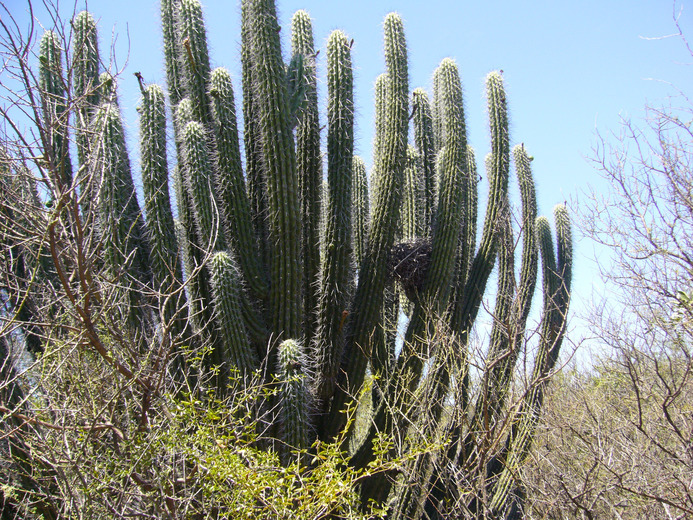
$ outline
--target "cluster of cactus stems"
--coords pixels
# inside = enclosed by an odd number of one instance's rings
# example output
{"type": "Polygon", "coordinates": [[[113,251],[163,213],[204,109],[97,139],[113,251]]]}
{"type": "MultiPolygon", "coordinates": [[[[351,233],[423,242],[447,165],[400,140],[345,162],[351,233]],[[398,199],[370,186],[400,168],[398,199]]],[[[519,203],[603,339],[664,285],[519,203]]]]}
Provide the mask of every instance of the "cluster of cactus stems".
{"type": "Polygon", "coordinates": [[[486,79],[491,146],[485,167],[490,190],[482,231],[477,240],[478,173],[474,153],[467,143],[460,74],[454,60],[444,59],[433,75],[433,97],[421,88],[410,91],[404,24],[398,14],[388,14],[384,21],[386,71],[376,81],[376,114],[372,172],[368,178],[364,161],[354,155],[354,101],[350,38],[338,30],[327,38],[327,169],[323,171],[315,50],[310,15],[300,10],[292,19],[290,64],[284,63],[275,6],[272,0],[242,0],[243,155],[231,76],[224,68],[211,69],[201,5],[197,0],[161,0],[167,89],[140,80],[140,155],[144,204],[139,205],[126,148],[115,78],[101,71],[94,17],[83,11],[73,21],[74,112],[68,112],[59,38],[48,30],[41,41],[39,62],[46,149],[55,197],[77,196],[79,212],[63,216],[74,225],[90,226],[103,248],[102,261],[110,281],[115,280],[121,318],[142,355],[161,342],[169,348],[172,380],[212,385],[219,396],[227,396],[230,377],[264,381],[276,390],[262,417],[287,462],[318,440],[344,439],[354,467],[365,468],[374,457],[373,446],[382,435],[395,440],[393,455],[406,455],[422,438],[444,446],[412,457],[399,474],[374,474],[361,483],[362,499],[390,505],[390,518],[444,517],[448,503],[491,517],[511,517],[521,510],[521,486],[516,472],[529,451],[543,401],[544,385],[557,360],[565,330],[572,270],[570,223],[564,206],[555,207],[556,249],[547,218],[538,217],[528,151],[520,144],[512,153],[521,194],[520,229],[523,247],[517,279],[513,212],[508,195],[511,155],[503,74],[493,71],[486,79]],[[508,417],[515,364],[522,350],[540,259],[543,267],[543,311],[532,385],[508,417]],[[470,335],[496,264],[498,284],[484,372],[476,378],[470,374],[470,335]],[[405,292],[394,287],[392,255],[400,243],[398,263],[426,260],[408,271],[416,275],[405,292]],[[365,432],[356,432],[346,410],[368,394],[372,406],[356,406],[357,413],[369,415],[365,432]],[[68,117],[74,118],[79,168],[74,172],[69,153],[68,117]],[[205,346],[204,366],[192,369],[184,352],[191,345],[205,346]],[[176,159],[167,158],[167,101],[173,117],[176,159]],[[491,460],[479,450],[491,431],[502,437],[491,460]],[[409,318],[401,350],[397,352],[395,328],[401,311],[409,318]],[[461,490],[481,485],[488,499],[484,506],[461,490]],[[176,193],[175,210],[169,197],[169,182],[176,193]],[[363,392],[367,378],[374,391],[363,392]],[[512,425],[499,434],[498,424],[512,425]]]}

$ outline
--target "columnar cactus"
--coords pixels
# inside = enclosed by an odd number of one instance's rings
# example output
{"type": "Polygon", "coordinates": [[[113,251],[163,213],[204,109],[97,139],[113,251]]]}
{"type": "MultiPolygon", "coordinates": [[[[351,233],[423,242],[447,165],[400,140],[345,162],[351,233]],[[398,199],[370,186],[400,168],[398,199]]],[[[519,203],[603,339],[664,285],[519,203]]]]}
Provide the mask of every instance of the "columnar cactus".
{"type": "MultiPolygon", "coordinates": [[[[152,284],[158,301],[159,317],[163,327],[170,332],[166,336],[188,343],[192,332],[188,326],[188,312],[178,242],[169,194],[169,173],[166,148],[166,119],[164,91],[157,85],[150,85],[143,89],[141,104],[139,108],[140,118],[140,146],[141,170],[144,199],[144,208],[147,219],[145,223],[150,249],[149,263],[152,273],[152,284]]],[[[174,356],[176,374],[182,378],[184,365],[181,354],[177,352],[174,356]]]]}
{"type": "Polygon", "coordinates": [[[94,116],[92,134],[94,141],[90,146],[93,175],[101,181],[101,188],[98,193],[98,219],[100,236],[103,241],[105,264],[111,276],[118,282],[115,286],[123,299],[124,311],[133,326],[148,319],[143,305],[144,295],[147,291],[142,289],[151,283],[151,270],[149,266],[149,246],[146,236],[143,216],[138,202],[127,153],[124,130],[119,108],[116,102],[117,96],[114,83],[94,116]]]}
{"type": "Polygon", "coordinates": [[[247,196],[242,166],[234,98],[230,74],[224,68],[217,68],[210,74],[209,89],[214,127],[218,168],[217,177],[221,204],[220,213],[227,216],[223,221],[228,242],[237,253],[239,265],[250,290],[257,299],[265,299],[267,294],[267,281],[264,275],[258,247],[251,222],[250,204],[247,196]]]}
{"type": "Polygon", "coordinates": [[[391,14],[386,17],[384,25],[385,39],[385,53],[389,86],[384,125],[383,139],[374,167],[378,178],[374,183],[374,195],[367,253],[359,273],[359,280],[346,326],[346,347],[340,382],[333,398],[330,416],[326,424],[329,435],[333,435],[342,429],[346,421],[344,410],[346,404],[362,385],[367,364],[372,355],[381,359],[389,358],[379,324],[384,302],[384,289],[386,284],[388,256],[394,242],[401,202],[408,130],[408,76],[407,51],[402,19],[397,15],[391,14]]]}
{"type": "MultiPolygon", "coordinates": [[[[299,184],[301,193],[301,213],[303,234],[302,249],[304,276],[304,309],[316,309],[321,287],[314,282],[318,278],[320,267],[320,225],[322,210],[322,166],[320,144],[320,129],[317,88],[316,53],[313,38],[312,22],[307,11],[300,10],[295,13],[292,19],[292,56],[303,56],[303,75],[305,83],[305,94],[304,107],[299,113],[296,131],[296,153],[299,184]]],[[[308,346],[312,344],[317,324],[315,313],[305,312],[305,341],[308,346]]]]}
{"type": "Polygon", "coordinates": [[[286,462],[292,459],[291,452],[295,450],[305,450],[310,446],[313,433],[311,420],[312,408],[312,397],[306,372],[306,360],[303,355],[303,348],[296,340],[285,340],[279,345],[278,352],[279,404],[280,408],[279,421],[284,443],[283,450],[283,457],[286,462]]]}
{"type": "Polygon", "coordinates": [[[328,181],[327,220],[325,227],[325,259],[322,271],[321,291],[317,314],[318,326],[315,345],[316,369],[316,395],[319,400],[327,402],[334,391],[337,372],[343,350],[343,313],[348,310],[348,301],[351,290],[351,202],[354,131],[353,77],[349,39],[342,31],[333,31],[328,40],[328,181]]]}
{"type": "Polygon", "coordinates": [[[424,220],[425,216],[424,185],[423,180],[420,175],[421,171],[418,165],[421,159],[418,153],[414,147],[410,145],[407,149],[407,165],[405,171],[404,193],[401,219],[402,225],[401,238],[406,241],[412,241],[419,237],[424,236],[425,231],[424,220]]]}
{"type": "Polygon", "coordinates": [[[353,182],[352,189],[352,249],[356,266],[361,265],[365,254],[368,240],[368,233],[370,216],[369,207],[369,187],[366,166],[362,158],[354,155],[352,170],[353,170],[352,177],[353,182]]]}
{"type": "Polygon", "coordinates": [[[56,192],[63,193],[72,188],[72,167],[69,150],[68,123],[69,112],[67,108],[67,103],[61,54],[63,52],[60,39],[57,34],[50,30],[45,32],[40,42],[39,67],[39,86],[41,90],[44,118],[44,133],[42,137],[46,143],[46,158],[51,166],[52,180],[56,192]]]}
{"type": "MultiPolygon", "coordinates": [[[[88,131],[91,119],[99,103],[99,97],[98,84],[100,72],[98,44],[96,22],[90,12],[84,11],[75,16],[73,23],[75,34],[73,59],[74,73],[73,81],[75,97],[78,101],[79,108],[76,112],[76,136],[79,165],[85,164],[89,153],[88,131]]],[[[85,204],[88,204],[89,197],[85,195],[85,204]]],[[[83,180],[80,185],[86,185],[88,180],[83,180]]],[[[83,191],[90,192],[89,188],[83,191]]]]}
{"type": "Polygon", "coordinates": [[[231,369],[236,368],[240,373],[241,377],[248,378],[259,366],[257,355],[249,341],[242,313],[241,285],[239,281],[238,269],[231,257],[226,252],[217,252],[211,260],[212,279],[214,291],[214,304],[217,314],[217,323],[220,330],[220,338],[223,343],[223,348],[213,351],[214,356],[213,363],[220,367],[220,384],[228,384],[223,380],[228,377],[231,369]]]}
{"type": "Polygon", "coordinates": [[[430,236],[433,222],[435,203],[435,197],[437,192],[435,163],[436,159],[436,153],[434,146],[433,122],[431,107],[428,95],[424,89],[418,88],[412,92],[412,108],[414,127],[414,141],[419,157],[420,176],[422,180],[422,187],[424,195],[423,220],[423,224],[426,236],[430,236]]]}
{"type": "Polygon", "coordinates": [[[270,292],[269,303],[271,318],[271,327],[275,337],[293,338],[301,336],[303,327],[302,312],[302,273],[300,267],[300,241],[301,231],[300,212],[296,211],[300,206],[294,141],[290,126],[288,95],[279,37],[279,28],[274,3],[267,0],[247,0],[247,8],[251,15],[252,86],[259,124],[258,133],[260,138],[268,204],[268,242],[270,250],[270,292]]]}
{"type": "MultiPolygon", "coordinates": [[[[501,517],[522,502],[515,469],[527,458],[543,401],[546,380],[554,368],[565,331],[572,273],[570,225],[565,207],[555,209],[558,249],[554,252],[548,220],[538,217],[529,157],[523,145],[513,151],[522,205],[520,217],[515,216],[509,197],[510,137],[502,74],[494,71],[486,78],[492,148],[487,161],[489,196],[481,235],[477,241],[477,169],[473,151],[467,143],[460,74],[455,61],[445,58],[434,73],[432,103],[424,90],[409,91],[407,47],[401,17],[389,13],[384,22],[386,71],[376,82],[376,128],[370,191],[363,161],[354,156],[354,105],[350,39],[341,31],[332,32],[327,44],[327,183],[323,194],[314,39],[309,15],[301,10],[293,17],[291,63],[284,64],[275,7],[272,0],[242,0],[242,76],[245,154],[241,152],[231,75],[223,68],[211,70],[202,10],[198,0],[163,0],[161,8],[169,97],[178,166],[168,169],[164,91],[141,80],[141,154],[144,213],[140,211],[127,155],[115,81],[107,72],[97,80],[99,62],[93,18],[84,12],[76,18],[75,80],[78,153],[86,176],[101,185],[94,197],[95,238],[104,250],[98,280],[123,302],[121,320],[132,337],[143,338],[140,345],[171,346],[177,370],[200,369],[200,378],[173,380],[172,385],[189,384],[188,391],[204,396],[208,382],[220,398],[235,399],[228,389],[235,376],[267,386],[266,402],[256,404],[266,446],[280,449],[284,464],[306,463],[290,453],[309,449],[315,440],[343,439],[350,466],[369,469],[379,437],[395,439],[391,453],[408,457],[400,474],[377,473],[362,477],[361,499],[391,506],[390,518],[429,518],[481,513],[480,497],[489,497],[485,507],[501,517]],[[515,363],[525,345],[525,331],[542,251],[544,310],[533,381],[521,403],[508,406],[515,363]],[[495,264],[499,264],[493,326],[478,389],[472,387],[470,338],[495,264]],[[523,247],[518,284],[515,277],[514,222],[520,222],[523,247]],[[446,445],[417,456],[417,435],[446,445]],[[365,433],[346,428],[352,410],[365,416],[365,433]],[[403,309],[409,317],[400,351],[396,349],[397,327],[403,309]],[[178,212],[175,222],[168,194],[169,178],[174,184],[178,212]],[[368,376],[373,387],[371,403],[359,402],[368,376]],[[462,496],[466,483],[484,490],[476,497],[462,496]],[[183,343],[201,349],[186,364],[183,343]],[[488,445],[500,447],[493,453],[481,452],[488,445]]],[[[60,44],[51,32],[42,41],[40,62],[45,118],[51,122],[46,155],[58,168],[52,191],[59,196],[72,184],[67,148],[69,119],[59,58],[60,44]]],[[[92,212],[85,204],[76,220],[92,212]]]]}

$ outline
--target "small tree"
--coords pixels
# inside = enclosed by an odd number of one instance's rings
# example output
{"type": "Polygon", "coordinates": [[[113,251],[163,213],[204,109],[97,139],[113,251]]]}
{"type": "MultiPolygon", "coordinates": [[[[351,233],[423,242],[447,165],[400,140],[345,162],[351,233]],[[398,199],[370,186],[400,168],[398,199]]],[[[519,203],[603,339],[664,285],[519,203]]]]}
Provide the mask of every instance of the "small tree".
{"type": "MultiPolygon", "coordinates": [[[[680,92],[662,107],[646,106],[643,124],[624,118],[620,132],[611,139],[600,139],[593,160],[610,189],[592,192],[583,212],[582,231],[610,254],[599,264],[605,284],[606,295],[589,316],[598,347],[599,359],[588,373],[577,371],[567,375],[554,389],[541,449],[536,455],[535,509],[562,518],[689,518],[693,513],[693,326],[693,104],[685,92],[680,92]]],[[[679,37],[691,52],[679,27],[679,37]]]]}

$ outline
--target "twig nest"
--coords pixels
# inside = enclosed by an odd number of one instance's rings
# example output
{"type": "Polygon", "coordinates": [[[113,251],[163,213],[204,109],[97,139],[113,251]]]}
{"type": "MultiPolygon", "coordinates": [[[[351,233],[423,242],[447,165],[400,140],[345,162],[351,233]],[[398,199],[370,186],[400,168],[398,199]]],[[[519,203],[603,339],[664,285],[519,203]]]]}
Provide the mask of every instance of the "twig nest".
{"type": "Polygon", "coordinates": [[[426,238],[418,238],[414,240],[401,242],[394,245],[390,252],[389,263],[391,277],[396,281],[400,283],[408,298],[413,301],[416,295],[423,287],[428,269],[430,265],[432,248],[430,239],[426,238]]]}

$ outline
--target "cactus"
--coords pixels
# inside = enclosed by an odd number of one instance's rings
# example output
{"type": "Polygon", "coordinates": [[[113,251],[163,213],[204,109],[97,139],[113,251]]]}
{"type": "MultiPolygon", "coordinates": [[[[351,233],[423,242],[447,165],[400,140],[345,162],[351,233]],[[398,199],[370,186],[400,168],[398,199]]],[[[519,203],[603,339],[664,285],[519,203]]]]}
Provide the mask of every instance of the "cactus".
{"type": "Polygon", "coordinates": [[[272,330],[276,338],[293,338],[301,336],[303,327],[301,290],[302,286],[302,274],[300,268],[300,242],[301,230],[300,213],[295,210],[300,207],[294,141],[290,126],[288,94],[279,38],[279,28],[274,3],[267,0],[250,0],[245,2],[250,13],[253,35],[251,45],[253,102],[257,108],[258,130],[268,205],[268,242],[270,253],[270,293],[269,302],[272,330]]]}
{"type": "MultiPolygon", "coordinates": [[[[90,12],[84,11],[76,16],[73,22],[75,33],[73,61],[74,65],[74,75],[73,79],[74,95],[77,100],[78,107],[76,111],[76,138],[79,166],[87,165],[89,154],[89,130],[94,112],[98,109],[100,95],[98,90],[100,72],[98,43],[96,26],[96,22],[90,12]]],[[[83,173],[79,174],[78,183],[81,189],[81,204],[86,214],[90,214],[94,188],[94,184],[89,176],[83,174],[89,171],[85,168],[83,173]]]]}
{"type": "Polygon", "coordinates": [[[217,314],[217,322],[223,347],[214,352],[212,362],[221,368],[220,375],[222,380],[219,384],[226,385],[223,379],[228,377],[231,363],[239,371],[242,377],[247,378],[259,367],[256,353],[248,340],[248,335],[242,315],[242,308],[238,268],[232,258],[226,252],[217,252],[211,260],[212,279],[214,290],[214,303],[217,314]]]}
{"type": "Polygon", "coordinates": [[[425,212],[424,191],[425,187],[422,179],[420,175],[421,171],[418,165],[420,162],[421,158],[414,146],[410,145],[407,150],[407,165],[405,171],[404,193],[402,211],[402,227],[401,238],[405,241],[412,241],[419,237],[425,236],[424,216],[425,212]]]}
{"type": "MultiPolygon", "coordinates": [[[[296,153],[299,184],[301,195],[301,214],[303,235],[302,250],[304,273],[304,309],[316,309],[321,287],[313,282],[318,279],[320,267],[320,222],[322,211],[322,166],[320,144],[320,130],[317,89],[316,58],[312,29],[312,22],[308,13],[301,10],[295,13],[292,18],[292,55],[303,57],[305,85],[305,105],[300,114],[296,131],[296,153]]],[[[304,340],[308,346],[312,344],[317,325],[315,313],[306,312],[304,340]]]]}
{"type": "Polygon", "coordinates": [[[412,92],[412,107],[414,127],[414,139],[415,147],[420,158],[419,166],[422,183],[424,205],[422,209],[423,224],[426,236],[430,236],[433,222],[435,203],[435,197],[437,192],[435,163],[436,155],[434,147],[433,121],[429,97],[425,90],[418,88],[412,92]]]}
{"type": "Polygon", "coordinates": [[[181,76],[183,80],[183,90],[192,102],[193,114],[193,119],[206,125],[211,123],[209,103],[207,94],[210,74],[211,74],[206,34],[202,13],[202,8],[198,0],[183,0],[178,3],[178,28],[177,35],[179,48],[178,55],[182,66],[181,76]]]}
{"type": "Polygon", "coordinates": [[[383,308],[388,256],[394,242],[401,201],[408,129],[408,81],[407,52],[402,19],[397,14],[388,14],[384,22],[385,42],[385,54],[389,87],[381,148],[376,155],[377,162],[374,167],[378,178],[374,183],[374,198],[368,247],[365,258],[360,270],[358,285],[352,302],[346,333],[345,357],[338,386],[332,401],[330,415],[326,424],[330,436],[340,431],[345,423],[344,410],[346,404],[362,385],[366,366],[371,355],[382,360],[388,358],[384,339],[378,325],[383,308]]]}
{"type": "Polygon", "coordinates": [[[343,312],[347,310],[350,293],[351,249],[351,201],[354,129],[353,76],[349,40],[342,31],[333,31],[327,42],[328,56],[328,181],[327,220],[325,226],[325,259],[322,270],[322,283],[320,299],[318,305],[318,326],[315,345],[316,371],[316,397],[326,403],[333,393],[337,371],[343,349],[343,312]]]}
{"type": "Polygon", "coordinates": [[[306,449],[311,445],[313,432],[311,427],[312,397],[306,372],[306,361],[302,354],[303,348],[296,340],[285,340],[279,345],[278,364],[279,391],[280,405],[280,424],[285,445],[284,460],[288,461],[290,457],[287,452],[306,449]]]}
{"type": "Polygon", "coordinates": [[[237,253],[240,266],[249,287],[257,299],[266,298],[267,284],[259,258],[259,251],[250,220],[250,204],[246,193],[241,160],[234,99],[230,75],[224,68],[217,68],[210,74],[209,93],[211,98],[217,156],[219,196],[222,206],[219,211],[228,217],[224,220],[227,241],[237,253]]]}
{"type": "Polygon", "coordinates": [[[67,108],[67,103],[61,54],[62,52],[60,39],[56,33],[50,30],[45,32],[41,39],[39,59],[39,83],[43,106],[45,135],[41,137],[45,140],[46,158],[50,166],[52,179],[56,193],[64,193],[72,188],[72,167],[69,150],[68,123],[69,112],[67,108]]]}
{"type": "Polygon", "coordinates": [[[351,219],[352,229],[352,250],[356,266],[361,265],[365,254],[368,240],[369,221],[370,217],[369,210],[369,193],[368,178],[366,172],[366,166],[362,158],[354,155],[352,169],[352,215],[351,219]]]}
{"type": "Polygon", "coordinates": [[[119,108],[116,102],[117,97],[114,81],[94,117],[92,134],[94,141],[90,146],[92,167],[95,177],[101,180],[101,189],[98,195],[98,218],[100,233],[105,249],[104,256],[105,264],[111,276],[119,282],[116,286],[121,297],[124,297],[123,306],[129,322],[134,326],[147,321],[143,287],[151,284],[151,271],[149,265],[149,245],[145,234],[144,221],[138,202],[130,167],[130,163],[126,148],[124,130],[119,108]]]}
{"type": "MultiPolygon", "coordinates": [[[[106,72],[96,81],[99,62],[93,18],[85,12],[76,17],[75,91],[82,101],[75,105],[80,168],[102,187],[93,198],[96,229],[91,230],[101,246],[104,271],[95,283],[115,285],[125,329],[144,345],[165,345],[165,335],[201,348],[199,383],[174,378],[174,384],[188,383],[190,392],[202,394],[208,381],[219,398],[236,399],[230,388],[235,370],[245,383],[255,374],[268,391],[264,402],[249,407],[263,427],[261,445],[279,447],[284,464],[307,464],[291,452],[307,450],[316,439],[328,442],[338,438],[351,467],[369,469],[379,435],[395,440],[391,454],[406,457],[400,474],[368,473],[361,477],[361,500],[390,507],[390,518],[445,517],[481,511],[480,498],[461,495],[453,477],[482,491],[491,509],[503,517],[522,500],[515,470],[529,454],[548,378],[555,366],[565,330],[572,274],[570,225],[565,207],[555,209],[558,249],[554,251],[548,220],[538,217],[529,157],[523,145],[513,150],[522,206],[518,219],[509,201],[510,141],[503,75],[494,71],[486,78],[492,144],[486,171],[489,195],[481,236],[477,239],[477,170],[473,151],[467,143],[460,74],[455,61],[446,57],[434,73],[432,103],[423,88],[409,92],[407,47],[401,17],[390,13],[384,20],[386,72],[376,82],[376,124],[370,194],[364,162],[354,156],[354,113],[351,41],[342,31],[332,32],[327,44],[327,183],[323,194],[314,44],[310,16],[301,10],[293,16],[291,62],[284,64],[274,1],[242,0],[241,50],[245,154],[241,153],[231,76],[223,67],[211,70],[202,9],[197,0],[163,0],[161,10],[170,108],[178,165],[169,172],[163,89],[141,82],[140,132],[144,215],[140,210],[126,150],[115,79],[106,72]],[[541,255],[543,268],[544,313],[532,384],[518,407],[508,404],[515,364],[525,344],[525,333],[541,255]],[[493,324],[478,389],[471,386],[470,337],[495,265],[499,265],[493,324]],[[514,223],[520,221],[523,248],[519,279],[516,285],[514,223]],[[403,309],[409,317],[401,352],[395,354],[397,323],[403,309]],[[422,454],[416,451],[417,436],[448,445],[422,454]],[[367,426],[360,436],[346,411],[353,408],[367,426]],[[167,189],[173,180],[178,212],[175,222],[167,189]],[[362,392],[369,370],[373,380],[373,393],[362,392]],[[483,444],[502,447],[491,455],[480,451],[483,444]],[[359,395],[371,395],[370,406],[355,401],[359,395]]],[[[50,189],[57,195],[71,183],[68,152],[67,112],[59,67],[59,41],[47,34],[40,59],[45,118],[54,120],[47,157],[60,157],[63,168],[50,189]]],[[[173,350],[176,369],[190,369],[178,350],[173,350]]]]}
{"type": "Polygon", "coordinates": [[[184,290],[181,259],[169,194],[169,173],[166,148],[166,120],[164,91],[157,85],[149,85],[143,91],[141,104],[139,108],[140,118],[140,147],[141,169],[144,199],[144,210],[147,217],[145,223],[150,249],[150,263],[152,274],[152,283],[158,302],[157,308],[164,331],[163,337],[174,345],[174,367],[177,380],[181,382],[184,378],[184,360],[179,350],[180,344],[189,344],[192,332],[188,326],[188,311],[186,297],[184,290]]]}

